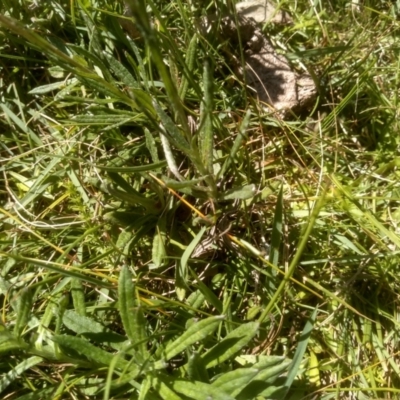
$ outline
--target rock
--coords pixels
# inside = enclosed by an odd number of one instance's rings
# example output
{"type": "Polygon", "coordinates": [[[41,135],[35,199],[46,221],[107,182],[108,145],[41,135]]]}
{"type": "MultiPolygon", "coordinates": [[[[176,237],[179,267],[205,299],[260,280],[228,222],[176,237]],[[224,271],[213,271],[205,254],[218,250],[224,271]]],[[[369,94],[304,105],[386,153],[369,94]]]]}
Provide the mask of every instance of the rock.
{"type": "Polygon", "coordinates": [[[268,21],[287,23],[291,21],[290,17],[285,11],[276,10],[272,3],[261,0],[251,0],[236,4],[239,26],[237,27],[233,18],[229,17],[224,21],[223,34],[229,36],[234,48],[238,48],[237,43],[239,37],[238,32],[239,31],[244,51],[245,68],[239,67],[238,71],[245,79],[246,83],[261,102],[273,107],[273,109],[284,114],[291,110],[298,111],[309,106],[316,96],[316,90],[315,83],[309,74],[299,75],[293,71],[287,59],[276,51],[271,42],[265,35],[258,24],[268,21]]]}
{"type": "Polygon", "coordinates": [[[259,24],[263,24],[269,22],[280,24],[285,24],[292,23],[292,19],[287,12],[281,10],[277,10],[274,4],[269,1],[263,0],[248,0],[236,4],[236,8],[238,15],[245,18],[252,19],[259,24]]]}

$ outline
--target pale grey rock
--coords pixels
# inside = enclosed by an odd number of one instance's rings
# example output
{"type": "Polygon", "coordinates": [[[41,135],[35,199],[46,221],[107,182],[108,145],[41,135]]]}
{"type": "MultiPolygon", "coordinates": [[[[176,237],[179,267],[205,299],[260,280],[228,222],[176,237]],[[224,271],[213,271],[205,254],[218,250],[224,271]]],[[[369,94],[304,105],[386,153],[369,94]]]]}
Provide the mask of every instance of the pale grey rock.
{"type": "Polygon", "coordinates": [[[280,21],[289,21],[290,17],[282,11],[276,11],[272,3],[261,0],[252,0],[236,4],[239,19],[237,27],[232,18],[227,18],[224,22],[223,33],[232,38],[233,47],[237,47],[235,43],[240,37],[244,51],[245,68],[238,67],[238,71],[245,79],[246,83],[252,90],[255,96],[267,107],[284,114],[291,110],[298,111],[309,106],[316,96],[316,89],[314,81],[308,74],[300,75],[293,71],[287,59],[276,51],[271,42],[263,33],[258,23],[276,18],[280,21]]]}
{"type": "Polygon", "coordinates": [[[248,0],[236,4],[236,9],[239,16],[242,17],[252,19],[257,23],[262,24],[269,22],[280,24],[287,24],[292,22],[291,18],[287,12],[277,9],[275,5],[271,2],[266,0],[248,0]]]}

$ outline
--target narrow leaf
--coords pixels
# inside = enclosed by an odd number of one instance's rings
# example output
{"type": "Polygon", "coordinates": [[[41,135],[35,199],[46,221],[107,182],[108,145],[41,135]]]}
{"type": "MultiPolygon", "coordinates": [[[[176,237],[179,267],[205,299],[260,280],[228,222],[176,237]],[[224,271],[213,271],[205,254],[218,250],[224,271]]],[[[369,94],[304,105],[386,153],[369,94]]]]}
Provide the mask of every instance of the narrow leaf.
{"type": "Polygon", "coordinates": [[[212,333],[217,328],[221,321],[225,319],[225,316],[212,316],[191,325],[179,338],[172,342],[168,343],[166,347],[163,355],[165,360],[168,361],[169,360],[187,348],[191,345],[202,340],[212,333]]]}
{"type": "Polygon", "coordinates": [[[26,328],[30,315],[33,301],[33,297],[31,289],[23,289],[20,293],[18,299],[17,319],[14,327],[14,331],[17,337],[21,336],[23,329],[26,328]]]}
{"type": "Polygon", "coordinates": [[[285,398],[297,374],[304,355],[307,348],[308,343],[315,321],[318,309],[316,307],[306,324],[302,333],[291,365],[289,369],[285,384],[284,383],[285,390],[281,399],[285,398]]]}
{"type": "Polygon", "coordinates": [[[161,143],[166,161],[169,169],[172,173],[178,180],[182,180],[184,179],[180,173],[179,170],[177,163],[176,163],[174,155],[168,139],[164,134],[160,133],[160,137],[161,143]]]}
{"type": "Polygon", "coordinates": [[[140,85],[138,83],[132,75],[125,66],[118,61],[113,55],[105,53],[105,57],[107,58],[107,60],[110,65],[111,69],[121,82],[125,85],[132,88],[140,89],[140,85]]]}
{"type": "Polygon", "coordinates": [[[176,379],[173,383],[172,386],[174,390],[193,400],[210,400],[208,399],[217,400],[234,400],[234,397],[231,396],[218,388],[206,383],[196,381],[194,382],[183,380],[176,379]]]}
{"type": "Polygon", "coordinates": [[[280,245],[283,234],[282,225],[283,227],[283,188],[282,185],[278,195],[274,217],[270,248],[269,261],[276,266],[278,266],[279,258],[279,253],[280,245]]]}
{"type": "MultiPolygon", "coordinates": [[[[58,344],[66,349],[69,349],[80,354],[93,363],[98,364],[104,365],[109,367],[113,361],[115,356],[112,354],[97,347],[92,344],[87,340],[81,338],[68,335],[58,335],[51,338],[58,344]]],[[[119,358],[117,365],[117,369],[121,370],[125,369],[129,367],[129,371],[135,371],[139,372],[139,368],[134,364],[129,364],[125,359],[119,358]]]]}
{"type": "Polygon", "coordinates": [[[158,115],[165,130],[164,132],[173,145],[183,152],[189,156],[191,152],[191,148],[190,145],[183,134],[179,130],[178,128],[168,115],[164,112],[160,105],[154,100],[153,105],[155,110],[158,115]]]}
{"type": "MultiPolygon", "coordinates": [[[[185,60],[187,68],[187,72],[192,72],[194,65],[196,57],[197,44],[198,42],[197,34],[195,33],[191,39],[186,52],[186,60],[185,60]]],[[[179,96],[183,102],[184,98],[185,99],[188,87],[188,79],[185,73],[182,77],[178,92],[179,96]]]]}
{"type": "Polygon", "coordinates": [[[232,371],[227,372],[218,377],[212,384],[212,386],[218,388],[223,391],[230,395],[234,396],[244,388],[259,372],[259,370],[255,368],[240,368],[232,371]]]}
{"type": "Polygon", "coordinates": [[[153,171],[166,166],[167,165],[165,161],[162,161],[158,163],[144,165],[129,167],[122,167],[99,165],[92,165],[95,167],[101,170],[112,172],[119,172],[123,173],[136,172],[140,172],[153,171]]]}
{"type": "Polygon", "coordinates": [[[71,293],[74,307],[76,311],[79,315],[84,316],[86,315],[86,310],[85,297],[82,282],[78,279],[75,278],[71,279],[71,293]]]}
{"type": "Polygon", "coordinates": [[[259,322],[250,322],[240,326],[231,332],[221,341],[206,353],[202,356],[207,369],[220,364],[237,354],[242,348],[248,344],[257,333],[259,328],[259,322]]]}
{"type": "Polygon", "coordinates": [[[212,121],[213,99],[213,83],[211,71],[209,63],[205,61],[203,79],[204,93],[203,101],[201,105],[201,116],[199,132],[199,138],[198,136],[201,160],[209,174],[213,174],[213,130],[212,121]]]}
{"type": "Polygon", "coordinates": [[[153,136],[147,128],[144,129],[144,130],[146,141],[146,146],[151,156],[153,162],[157,164],[158,163],[160,162],[158,155],[157,147],[156,144],[155,140],[153,136]]]}
{"type": "Polygon", "coordinates": [[[135,334],[135,320],[133,315],[133,311],[135,307],[135,293],[134,286],[132,280],[132,274],[127,266],[123,266],[121,270],[119,279],[118,284],[118,304],[122,322],[126,333],[128,337],[134,345],[136,339],[135,334]]]}
{"type": "Polygon", "coordinates": [[[255,194],[256,192],[256,188],[254,184],[249,184],[251,185],[246,185],[242,187],[236,188],[234,188],[222,194],[221,199],[222,200],[244,200],[252,198],[255,194]]]}
{"type": "Polygon", "coordinates": [[[167,235],[166,232],[166,213],[160,217],[156,227],[153,240],[152,253],[152,260],[156,268],[161,267],[166,256],[166,251],[165,247],[167,235]]]}
{"type": "Polygon", "coordinates": [[[209,378],[207,370],[205,367],[203,360],[199,355],[197,352],[193,352],[193,353],[189,358],[188,365],[187,363],[187,368],[188,376],[191,381],[199,381],[207,383],[209,383],[209,378]]]}
{"type": "Polygon", "coordinates": [[[108,329],[100,323],[89,317],[83,316],[78,314],[72,310],[67,310],[63,316],[63,322],[66,327],[72,331],[80,335],[83,335],[87,338],[99,343],[105,343],[117,350],[123,350],[126,346],[126,337],[118,334],[108,329]]]}
{"type": "MultiPolygon", "coordinates": [[[[200,241],[203,235],[207,228],[208,227],[204,226],[195,237],[189,245],[185,250],[181,258],[181,259],[176,268],[176,286],[184,291],[188,287],[187,278],[188,273],[187,268],[187,264],[190,257],[193,252],[200,241]]],[[[183,302],[184,297],[178,298],[183,302]]]]}
{"type": "Polygon", "coordinates": [[[240,393],[236,394],[236,400],[247,400],[251,398],[255,398],[259,395],[263,394],[265,391],[270,390],[272,393],[278,390],[281,392],[282,388],[277,388],[273,386],[278,379],[287,371],[291,363],[291,360],[284,359],[281,357],[280,363],[270,366],[265,366],[264,368],[259,364],[254,365],[253,368],[259,369],[259,372],[252,380],[240,393]]]}
{"type": "Polygon", "coordinates": [[[239,131],[231,150],[228,158],[227,158],[217,176],[223,177],[226,171],[236,158],[236,154],[241,146],[243,141],[247,139],[248,135],[247,130],[250,120],[251,112],[248,108],[240,126],[239,131]]]}
{"type": "Polygon", "coordinates": [[[163,381],[166,379],[160,379],[160,377],[154,377],[151,382],[153,388],[156,393],[158,393],[161,398],[165,400],[182,400],[180,396],[174,392],[170,386],[166,383],[163,381]]]}
{"type": "Polygon", "coordinates": [[[29,369],[43,361],[42,357],[34,356],[26,359],[11,370],[3,375],[0,379],[0,394],[14,381],[25,371],[29,369]]]}

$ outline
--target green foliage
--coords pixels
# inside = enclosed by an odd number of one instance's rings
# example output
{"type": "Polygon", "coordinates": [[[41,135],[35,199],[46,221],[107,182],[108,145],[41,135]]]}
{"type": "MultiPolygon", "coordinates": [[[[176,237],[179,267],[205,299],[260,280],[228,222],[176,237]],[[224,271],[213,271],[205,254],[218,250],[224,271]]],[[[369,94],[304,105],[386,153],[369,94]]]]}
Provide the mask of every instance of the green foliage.
{"type": "Polygon", "coordinates": [[[0,293],[2,308],[0,327],[0,394],[9,399],[75,398],[206,399],[394,398],[398,392],[400,373],[398,355],[399,224],[398,133],[398,4],[381,2],[280,1],[277,7],[289,11],[294,23],[284,26],[265,24],[263,31],[299,74],[309,72],[318,87],[318,97],[310,109],[289,112],[285,119],[262,106],[236,72],[245,60],[245,50],[221,35],[220,26],[225,15],[233,12],[233,3],[214,0],[207,3],[189,1],[129,0],[132,13],[122,17],[124,4],[108,0],[91,0],[67,2],[4,1],[0,6],[1,89],[0,94],[0,293]]]}

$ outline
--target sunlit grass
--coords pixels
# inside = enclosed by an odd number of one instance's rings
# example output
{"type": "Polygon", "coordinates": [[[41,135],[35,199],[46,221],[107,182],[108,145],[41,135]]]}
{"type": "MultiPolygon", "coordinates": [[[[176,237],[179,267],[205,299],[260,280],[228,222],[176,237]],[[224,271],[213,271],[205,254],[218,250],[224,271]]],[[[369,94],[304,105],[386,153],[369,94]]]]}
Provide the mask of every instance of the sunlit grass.
{"type": "Polygon", "coordinates": [[[399,214],[400,190],[398,186],[398,7],[375,0],[350,6],[348,2],[280,2],[293,18],[293,25],[264,27],[277,49],[288,57],[297,73],[307,71],[315,78],[319,95],[311,108],[285,118],[266,112],[235,75],[227,53],[236,51],[218,33],[218,23],[207,32],[201,22],[205,15],[217,14],[217,19],[230,8],[218,0],[203,6],[189,2],[132,2],[136,24],[133,39],[121,26],[122,5],[107,1],[38,4],[22,0],[1,6],[1,117],[0,290],[2,305],[0,380],[1,397],[13,399],[68,398],[201,398],[199,394],[240,398],[343,399],[397,398],[399,383],[399,214]],[[259,379],[266,386],[257,391],[250,382],[259,379]],[[236,389],[223,382],[241,378],[236,389]],[[264,374],[256,379],[250,368],[259,368],[264,374]]]}

